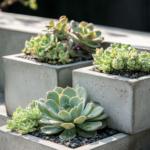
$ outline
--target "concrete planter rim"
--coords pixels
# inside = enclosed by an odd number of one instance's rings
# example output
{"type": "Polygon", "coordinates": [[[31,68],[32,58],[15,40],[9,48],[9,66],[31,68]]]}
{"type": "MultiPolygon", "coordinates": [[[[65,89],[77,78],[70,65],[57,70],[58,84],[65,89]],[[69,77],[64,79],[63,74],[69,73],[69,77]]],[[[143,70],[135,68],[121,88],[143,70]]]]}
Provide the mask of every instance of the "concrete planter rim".
{"type": "Polygon", "coordinates": [[[78,62],[68,64],[62,65],[52,65],[47,63],[41,62],[36,62],[29,60],[17,57],[17,56],[21,56],[25,54],[21,53],[19,54],[17,54],[4,56],[1,58],[6,58],[22,62],[27,63],[29,63],[35,65],[43,66],[52,68],[59,69],[64,68],[71,67],[82,64],[85,64],[89,62],[93,62],[93,60],[89,60],[78,62]]]}
{"type": "Polygon", "coordinates": [[[122,77],[117,75],[107,74],[102,73],[90,70],[91,69],[95,66],[97,65],[92,65],[94,66],[90,66],[82,68],[82,71],[81,68],[73,70],[73,72],[78,72],[86,74],[86,73],[97,76],[108,78],[112,79],[117,80],[125,81],[133,84],[137,82],[145,79],[149,79],[150,77],[150,75],[143,76],[135,79],[125,78],[127,77],[122,77]]]}
{"type": "MultiPolygon", "coordinates": [[[[31,142],[35,142],[44,146],[46,146],[50,148],[56,149],[67,150],[74,150],[74,149],[74,148],[70,148],[66,146],[62,145],[46,140],[30,135],[31,134],[22,135],[16,132],[17,131],[12,132],[6,129],[6,125],[1,127],[0,126],[0,130],[1,130],[6,133],[8,133],[15,136],[28,140],[33,141],[31,142]]],[[[127,137],[129,135],[122,133],[118,133],[118,134],[111,136],[95,142],[76,148],[75,149],[76,150],[87,150],[87,149],[91,150],[97,148],[101,148],[99,147],[110,143],[117,140],[127,137]]]]}

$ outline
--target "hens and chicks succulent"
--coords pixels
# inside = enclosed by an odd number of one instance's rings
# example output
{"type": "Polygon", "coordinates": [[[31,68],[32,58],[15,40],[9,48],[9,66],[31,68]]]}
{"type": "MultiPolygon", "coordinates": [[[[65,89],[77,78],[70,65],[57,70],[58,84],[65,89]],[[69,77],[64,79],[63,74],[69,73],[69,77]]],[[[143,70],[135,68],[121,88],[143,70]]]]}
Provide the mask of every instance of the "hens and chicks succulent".
{"type": "Polygon", "coordinates": [[[46,96],[46,100],[42,98],[36,101],[34,101],[24,110],[19,107],[20,108],[17,108],[13,115],[13,120],[11,121],[7,120],[7,129],[12,130],[10,131],[16,130],[21,134],[26,134],[29,132],[34,132],[35,130],[39,130],[40,132],[48,135],[55,134],[61,132],[60,136],[58,136],[62,139],[67,141],[72,139],[76,136],[76,132],[81,136],[89,138],[94,136],[98,133],[95,131],[101,129],[106,128],[107,124],[105,119],[109,116],[102,111],[104,111],[103,107],[101,107],[99,103],[94,102],[90,102],[86,104],[87,96],[87,94],[86,89],[78,85],[75,89],[68,87],[64,89],[60,87],[56,87],[53,91],[49,91],[46,96]]]}
{"type": "Polygon", "coordinates": [[[77,57],[82,57],[86,59],[90,59],[93,52],[95,52],[95,49],[101,47],[101,44],[100,44],[103,40],[104,39],[100,37],[102,32],[98,31],[94,31],[94,27],[91,23],[89,24],[86,22],[81,22],[78,26],[78,22],[72,21],[70,23],[66,23],[68,22],[68,18],[65,16],[61,16],[58,23],[56,25],[53,20],[45,27],[47,27],[46,34],[40,34],[35,37],[32,37],[30,41],[26,41],[25,43],[25,47],[22,51],[23,53],[33,55],[33,57],[38,59],[42,61],[45,61],[52,64],[57,64],[55,63],[59,62],[63,64],[69,63],[73,60],[71,59],[77,57]]]}
{"type": "Polygon", "coordinates": [[[150,68],[150,53],[146,52],[141,52],[141,53],[135,49],[130,46],[132,45],[127,45],[119,43],[114,43],[116,44],[113,44],[104,51],[103,48],[99,49],[97,47],[96,52],[96,54],[93,54],[94,61],[93,63],[94,65],[98,65],[98,69],[102,71],[104,72],[102,73],[109,73],[113,71],[114,69],[117,70],[121,70],[121,69],[129,71],[138,71],[149,72],[150,68]]]}

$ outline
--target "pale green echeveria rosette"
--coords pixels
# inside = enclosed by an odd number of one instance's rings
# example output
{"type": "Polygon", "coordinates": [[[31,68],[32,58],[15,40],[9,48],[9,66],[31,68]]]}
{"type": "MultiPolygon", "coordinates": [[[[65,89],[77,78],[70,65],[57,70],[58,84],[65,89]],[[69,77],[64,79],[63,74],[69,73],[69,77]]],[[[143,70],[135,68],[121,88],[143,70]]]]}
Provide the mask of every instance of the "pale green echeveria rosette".
{"type": "Polygon", "coordinates": [[[38,102],[38,106],[41,112],[42,112],[41,116],[42,118],[39,122],[41,127],[40,132],[48,135],[55,134],[61,132],[62,132],[59,137],[62,139],[67,141],[72,139],[76,136],[76,132],[80,135],[84,137],[91,137],[96,135],[97,134],[96,130],[104,128],[107,124],[105,120],[108,116],[107,114],[103,113],[103,108],[97,103],[91,102],[86,104],[87,97],[87,93],[85,89],[82,87],[78,85],[75,89],[68,87],[64,89],[60,87],[56,87],[54,90],[47,93],[47,96],[45,101],[41,100],[37,101],[38,102]]]}
{"type": "Polygon", "coordinates": [[[16,130],[18,132],[21,134],[27,134],[27,133],[36,131],[38,127],[38,120],[40,120],[41,119],[40,114],[41,114],[39,109],[38,108],[37,103],[38,102],[34,101],[25,109],[23,109],[20,107],[19,106],[13,114],[12,120],[7,120],[7,126],[6,128],[12,131],[16,130]]]}

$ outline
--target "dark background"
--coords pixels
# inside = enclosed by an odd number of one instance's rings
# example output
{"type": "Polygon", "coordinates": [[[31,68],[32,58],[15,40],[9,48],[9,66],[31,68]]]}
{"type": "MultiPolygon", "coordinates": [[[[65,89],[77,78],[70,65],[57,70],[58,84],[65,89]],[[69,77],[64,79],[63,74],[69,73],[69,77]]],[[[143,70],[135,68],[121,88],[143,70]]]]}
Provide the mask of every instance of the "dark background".
{"type": "Polygon", "coordinates": [[[28,7],[23,6],[21,3],[17,3],[2,10],[5,12],[8,12],[22,14],[37,16],[43,17],[54,18],[58,19],[60,15],[66,15],[69,19],[70,20],[83,21],[91,22],[97,24],[115,27],[144,31],[146,31],[150,32],[150,0],[37,0],[38,6],[38,10],[34,11],[35,10],[32,10],[28,7]]]}

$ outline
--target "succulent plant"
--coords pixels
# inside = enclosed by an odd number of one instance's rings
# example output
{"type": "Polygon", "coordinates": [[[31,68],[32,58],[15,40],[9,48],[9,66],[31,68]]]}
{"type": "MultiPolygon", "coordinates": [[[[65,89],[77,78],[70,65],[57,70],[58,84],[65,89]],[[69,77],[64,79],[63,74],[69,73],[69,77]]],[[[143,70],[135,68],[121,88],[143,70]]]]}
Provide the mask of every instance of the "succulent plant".
{"type": "Polygon", "coordinates": [[[68,20],[69,19],[65,16],[61,16],[59,19],[59,21],[55,26],[55,24],[53,20],[51,20],[49,24],[46,26],[49,32],[51,32],[58,37],[58,40],[66,40],[68,38],[67,33],[68,29],[69,31],[69,26],[71,25],[67,24],[68,20]]]}
{"type": "Polygon", "coordinates": [[[93,54],[94,61],[93,64],[95,65],[99,65],[98,69],[102,71],[105,73],[109,73],[113,71],[115,68],[115,70],[119,70],[123,69],[129,71],[140,71],[140,70],[144,72],[149,72],[150,68],[150,54],[146,52],[141,52],[141,53],[135,49],[130,46],[132,45],[127,45],[119,43],[114,43],[116,44],[113,44],[104,51],[105,50],[96,48],[96,54],[93,54]]]}
{"type": "Polygon", "coordinates": [[[42,118],[39,122],[41,126],[40,131],[41,132],[48,135],[55,134],[61,132],[62,132],[59,137],[64,140],[68,140],[72,139],[76,136],[76,132],[80,135],[84,137],[91,137],[96,135],[98,133],[95,131],[106,127],[107,124],[105,119],[109,116],[107,114],[103,113],[103,107],[101,107],[99,103],[94,102],[86,103],[87,98],[87,94],[86,89],[78,85],[75,89],[68,87],[64,89],[60,87],[56,87],[53,91],[50,91],[47,93],[46,100],[39,100],[37,101],[39,109],[40,109],[42,118]]]}
{"type": "Polygon", "coordinates": [[[78,25],[75,21],[71,21],[71,23],[66,23],[68,22],[68,18],[66,16],[62,16],[59,18],[59,22],[55,24],[53,20],[51,20],[47,26],[46,34],[39,34],[35,37],[33,37],[28,41],[25,42],[25,48],[21,51],[24,53],[28,55],[33,55],[33,57],[40,60],[41,61],[47,62],[53,64],[60,62],[63,64],[69,63],[73,60],[72,59],[76,57],[83,58],[87,60],[92,58],[91,53],[95,53],[95,49],[100,47],[103,40],[104,39],[100,37],[102,32],[98,31],[94,31],[94,27],[91,23],[89,24],[85,22],[82,22],[78,25]]]}
{"type": "Polygon", "coordinates": [[[39,108],[38,110],[37,102],[33,101],[26,109],[23,109],[20,107],[19,106],[13,114],[13,115],[12,119],[14,120],[7,120],[7,126],[6,128],[12,131],[16,130],[18,132],[21,134],[27,134],[27,133],[36,131],[38,127],[38,120],[40,120],[41,119],[40,114],[41,114],[39,108]]]}
{"type": "Polygon", "coordinates": [[[72,31],[73,32],[67,32],[70,37],[77,43],[79,44],[79,48],[80,46],[84,51],[88,53],[92,53],[96,51],[95,50],[96,48],[100,48],[101,44],[100,44],[103,40],[103,38],[101,36],[101,32],[99,30],[95,31],[94,32],[94,28],[93,24],[82,21],[84,22],[81,22],[78,26],[78,23],[72,20],[70,24],[72,31]]]}

